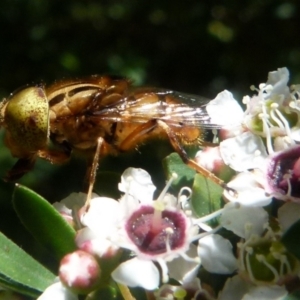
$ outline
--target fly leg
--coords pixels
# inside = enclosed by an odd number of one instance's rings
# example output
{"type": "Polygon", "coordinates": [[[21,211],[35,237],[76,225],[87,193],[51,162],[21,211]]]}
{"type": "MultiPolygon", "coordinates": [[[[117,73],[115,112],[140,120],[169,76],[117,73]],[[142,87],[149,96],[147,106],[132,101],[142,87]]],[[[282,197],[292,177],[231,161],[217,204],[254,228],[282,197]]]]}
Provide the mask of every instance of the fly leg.
{"type": "Polygon", "coordinates": [[[49,150],[45,149],[47,150],[39,150],[35,153],[27,157],[18,159],[18,160],[12,168],[11,171],[10,169],[4,179],[6,181],[15,181],[19,179],[24,175],[33,169],[34,166],[36,161],[37,157],[39,157],[48,161],[53,164],[61,164],[69,160],[71,153],[71,151],[63,150],[65,151],[55,150],[49,150]]]}
{"type": "Polygon", "coordinates": [[[9,181],[7,182],[14,181],[15,181],[19,179],[28,172],[33,169],[36,159],[36,155],[32,155],[31,157],[25,158],[18,159],[18,160],[13,167],[9,170],[4,178],[4,181],[9,181]]]}
{"type": "Polygon", "coordinates": [[[105,142],[103,138],[99,137],[97,141],[95,152],[92,163],[89,169],[88,170],[88,185],[89,183],[87,194],[86,202],[84,206],[84,211],[87,211],[89,208],[92,193],[96,178],[96,174],[99,163],[99,159],[102,149],[105,144],[105,142]]]}
{"type": "Polygon", "coordinates": [[[65,149],[61,151],[57,150],[40,150],[37,152],[37,156],[48,161],[53,164],[61,164],[67,162],[70,158],[71,154],[71,150],[67,150],[65,149]]]}
{"type": "Polygon", "coordinates": [[[164,122],[160,120],[156,120],[159,127],[165,131],[168,136],[169,140],[175,151],[179,154],[183,161],[185,163],[199,173],[208,178],[223,188],[231,190],[231,189],[227,187],[226,183],[211,172],[197,163],[197,162],[189,158],[185,150],[184,150],[174,132],[170,126],[164,122]]]}

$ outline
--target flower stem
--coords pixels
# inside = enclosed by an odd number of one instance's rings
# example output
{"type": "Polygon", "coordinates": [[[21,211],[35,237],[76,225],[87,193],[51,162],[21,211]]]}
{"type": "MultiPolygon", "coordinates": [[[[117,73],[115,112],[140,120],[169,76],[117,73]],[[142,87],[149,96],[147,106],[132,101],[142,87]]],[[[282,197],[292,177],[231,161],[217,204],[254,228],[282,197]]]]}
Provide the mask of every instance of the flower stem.
{"type": "Polygon", "coordinates": [[[123,296],[124,300],[136,300],[132,295],[128,287],[128,286],[118,283],[116,284],[118,285],[121,295],[123,296]]]}

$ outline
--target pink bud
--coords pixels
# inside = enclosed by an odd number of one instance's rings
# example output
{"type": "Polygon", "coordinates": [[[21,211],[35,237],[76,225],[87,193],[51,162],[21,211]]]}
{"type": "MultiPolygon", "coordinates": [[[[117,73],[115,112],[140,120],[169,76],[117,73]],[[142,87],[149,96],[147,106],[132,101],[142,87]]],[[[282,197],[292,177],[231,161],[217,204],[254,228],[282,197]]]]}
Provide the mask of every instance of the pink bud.
{"type": "Polygon", "coordinates": [[[219,147],[207,147],[202,151],[200,151],[197,153],[195,158],[196,162],[207,169],[212,172],[217,172],[223,165],[224,167],[224,163],[220,154],[219,147]]]}
{"type": "Polygon", "coordinates": [[[82,294],[86,294],[93,290],[97,285],[100,279],[101,271],[100,267],[98,262],[93,255],[81,250],[78,250],[74,252],[66,255],[61,261],[59,271],[59,276],[61,281],[65,286],[71,290],[76,293],[82,294]]]}

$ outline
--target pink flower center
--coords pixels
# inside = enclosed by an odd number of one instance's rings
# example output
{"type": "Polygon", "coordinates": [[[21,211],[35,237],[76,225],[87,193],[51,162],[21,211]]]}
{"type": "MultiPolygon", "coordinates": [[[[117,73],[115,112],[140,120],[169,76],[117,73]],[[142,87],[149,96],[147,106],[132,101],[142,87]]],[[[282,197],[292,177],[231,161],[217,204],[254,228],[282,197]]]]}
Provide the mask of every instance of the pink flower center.
{"type": "Polygon", "coordinates": [[[300,196],[300,187],[299,183],[300,167],[300,160],[299,162],[300,154],[300,147],[296,146],[280,154],[273,158],[268,170],[268,178],[269,182],[274,189],[282,193],[282,194],[289,193],[291,196],[298,197],[300,196]]]}
{"type": "Polygon", "coordinates": [[[129,219],[126,225],[127,234],[134,244],[138,247],[141,252],[152,255],[160,254],[168,251],[177,249],[183,246],[186,240],[186,218],[179,212],[175,211],[163,210],[158,218],[156,212],[152,206],[143,206],[133,213],[129,219]]]}

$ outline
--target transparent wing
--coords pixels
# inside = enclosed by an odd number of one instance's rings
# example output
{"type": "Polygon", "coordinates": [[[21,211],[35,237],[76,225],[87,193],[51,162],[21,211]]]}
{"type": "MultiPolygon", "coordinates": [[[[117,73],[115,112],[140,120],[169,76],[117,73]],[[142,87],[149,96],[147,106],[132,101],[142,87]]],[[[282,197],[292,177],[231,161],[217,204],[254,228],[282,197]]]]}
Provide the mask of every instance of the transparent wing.
{"type": "MultiPolygon", "coordinates": [[[[192,127],[199,126],[205,128],[219,128],[220,126],[212,123],[210,118],[206,110],[206,106],[210,100],[200,96],[186,94],[170,90],[154,88],[137,88],[132,89],[115,101],[111,102],[107,105],[99,106],[97,110],[92,113],[95,117],[99,117],[103,120],[119,122],[144,123],[151,119],[157,119],[162,120],[172,126],[183,126],[192,127]]],[[[107,103],[107,101],[102,101],[102,103],[107,103]]]]}

